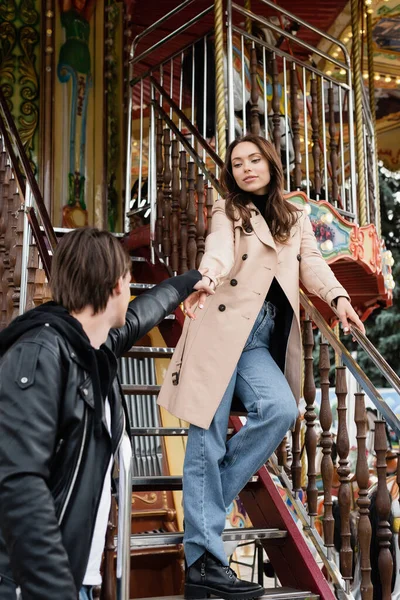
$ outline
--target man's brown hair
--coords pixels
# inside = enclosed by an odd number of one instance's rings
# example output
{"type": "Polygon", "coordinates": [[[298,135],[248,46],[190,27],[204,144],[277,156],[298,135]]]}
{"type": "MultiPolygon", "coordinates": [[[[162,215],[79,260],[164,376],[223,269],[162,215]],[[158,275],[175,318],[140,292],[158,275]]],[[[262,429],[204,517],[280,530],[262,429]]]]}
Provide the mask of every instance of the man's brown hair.
{"type": "Polygon", "coordinates": [[[51,279],[50,283],[52,291],[53,300],[71,312],[79,312],[89,305],[93,307],[94,314],[105,310],[108,301],[120,277],[125,275],[130,271],[131,265],[130,259],[118,240],[111,233],[92,227],[83,227],[75,230],[65,235],[58,244],[52,260],[51,279]]]}

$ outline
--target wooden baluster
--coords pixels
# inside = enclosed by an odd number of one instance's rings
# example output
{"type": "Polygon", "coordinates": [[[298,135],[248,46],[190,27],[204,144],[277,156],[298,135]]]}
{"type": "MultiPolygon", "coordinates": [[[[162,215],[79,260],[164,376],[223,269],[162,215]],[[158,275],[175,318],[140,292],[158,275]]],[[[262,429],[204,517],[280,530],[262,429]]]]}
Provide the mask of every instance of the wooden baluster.
{"type": "MultiPolygon", "coordinates": [[[[397,476],[396,480],[399,491],[400,491],[400,454],[398,451],[397,456],[397,476]]],[[[399,532],[397,542],[400,548],[400,534],[399,532]]],[[[400,492],[399,495],[398,501],[400,504],[400,492]]]]}
{"type": "Polygon", "coordinates": [[[175,138],[172,142],[172,205],[171,228],[172,251],[171,258],[171,266],[174,274],[177,274],[179,266],[179,204],[180,200],[179,179],[179,155],[178,142],[175,138]]]}
{"type": "Polygon", "coordinates": [[[36,280],[36,272],[39,267],[39,255],[37,247],[33,242],[30,246],[29,251],[27,270],[28,270],[27,281],[27,297],[26,310],[34,309],[35,282],[36,280]]]}
{"type": "Polygon", "coordinates": [[[276,450],[277,459],[278,461],[278,465],[284,469],[287,470],[288,453],[287,452],[287,436],[285,436],[280,444],[276,450]]]}
{"type": "Polygon", "coordinates": [[[213,190],[212,186],[209,185],[207,188],[206,202],[207,214],[206,232],[207,234],[211,232],[212,210],[213,204],[213,190]]]}
{"type": "Polygon", "coordinates": [[[188,263],[189,269],[194,269],[196,265],[197,248],[196,243],[196,215],[195,192],[195,163],[190,161],[188,164],[188,205],[187,209],[188,225],[188,263]]]}
{"type": "MultiPolygon", "coordinates": [[[[275,53],[274,53],[271,61],[272,65],[272,75],[273,89],[272,102],[271,104],[273,112],[272,120],[273,124],[273,139],[275,147],[280,156],[281,142],[281,128],[280,101],[279,92],[280,88],[279,81],[278,65],[275,53]]],[[[282,93],[285,93],[285,90],[282,90],[282,93]]]]}
{"type": "Polygon", "coordinates": [[[250,103],[251,107],[250,111],[251,129],[251,133],[258,135],[260,134],[260,116],[258,104],[259,94],[259,88],[257,78],[258,64],[256,48],[252,47],[250,51],[251,84],[251,88],[250,103]]]}
{"type": "Polygon", "coordinates": [[[352,578],[352,551],[350,541],[350,482],[349,478],[350,470],[348,462],[349,442],[346,419],[347,408],[346,405],[347,389],[346,378],[346,368],[343,366],[336,366],[336,393],[338,401],[337,409],[338,415],[338,424],[337,447],[339,462],[338,472],[340,483],[338,498],[341,520],[341,540],[340,561],[341,573],[347,584],[352,578]]]}
{"type": "Polygon", "coordinates": [[[7,324],[7,302],[8,282],[9,250],[10,243],[8,227],[9,221],[8,199],[11,192],[9,187],[13,185],[12,180],[11,168],[7,165],[4,177],[4,181],[2,186],[3,192],[2,204],[3,206],[2,211],[3,225],[2,229],[4,232],[1,242],[1,265],[0,269],[1,277],[2,300],[1,309],[1,327],[4,328],[7,324]]]}
{"type": "Polygon", "coordinates": [[[182,274],[188,270],[187,261],[188,230],[187,205],[188,200],[187,197],[187,164],[186,151],[180,151],[180,165],[179,163],[181,180],[180,189],[180,266],[179,272],[182,274]]]}
{"type": "Polygon", "coordinates": [[[296,189],[300,190],[301,188],[302,173],[301,168],[301,153],[300,130],[298,98],[298,84],[296,68],[296,65],[293,61],[290,73],[291,110],[291,125],[293,136],[293,142],[295,158],[294,159],[294,184],[296,189]]]}
{"type": "Polygon", "coordinates": [[[157,206],[156,229],[156,242],[160,249],[162,244],[163,226],[164,195],[163,188],[163,156],[162,145],[163,131],[162,118],[157,118],[156,137],[156,159],[157,181],[157,206]]]}
{"type": "Polygon", "coordinates": [[[315,199],[319,199],[321,192],[320,156],[321,154],[319,144],[319,120],[318,97],[317,80],[314,74],[311,75],[310,92],[312,104],[311,126],[312,128],[312,152],[314,167],[314,187],[315,199]]]}
{"type": "Polygon", "coordinates": [[[172,175],[171,166],[171,147],[170,130],[167,128],[164,129],[163,143],[164,151],[163,191],[164,195],[163,222],[163,244],[162,242],[164,257],[168,266],[170,264],[171,250],[171,195],[172,197],[171,184],[172,175]]]}
{"type": "Polygon", "coordinates": [[[370,547],[371,541],[371,525],[369,517],[369,511],[370,501],[368,496],[369,478],[369,473],[368,464],[366,456],[366,442],[367,420],[363,393],[355,393],[355,420],[357,428],[357,454],[356,477],[359,490],[359,494],[357,502],[359,509],[358,534],[360,553],[361,582],[360,587],[361,596],[363,600],[372,600],[373,596],[373,587],[371,581],[370,547]]]}
{"type": "MultiPolygon", "coordinates": [[[[19,312],[20,298],[21,290],[22,268],[23,235],[24,225],[24,205],[20,205],[16,213],[15,245],[14,248],[15,258],[15,262],[13,276],[13,281],[14,291],[12,297],[13,308],[12,319],[18,316],[19,312]]],[[[25,313],[26,306],[23,309],[25,313]]]]}
{"type": "Polygon", "coordinates": [[[5,248],[4,239],[6,230],[7,210],[8,184],[6,161],[6,155],[5,151],[1,151],[0,156],[0,331],[5,327],[5,320],[3,323],[3,313],[2,309],[3,305],[3,277],[5,269],[4,261],[5,259],[5,248]]]}
{"type": "Polygon", "coordinates": [[[114,569],[116,547],[114,542],[116,529],[117,529],[117,511],[115,498],[112,497],[105,542],[103,565],[103,579],[100,598],[102,600],[115,600],[116,596],[116,586],[115,567],[114,569]]]}
{"type": "Polygon", "coordinates": [[[337,173],[338,169],[338,144],[336,138],[335,112],[334,101],[334,90],[331,82],[328,91],[328,99],[329,121],[330,149],[331,179],[332,185],[331,195],[333,206],[338,206],[338,197],[339,193],[337,173]]]}
{"type": "Polygon", "coordinates": [[[332,425],[332,413],[329,396],[329,388],[330,384],[329,379],[330,364],[329,349],[327,342],[322,339],[320,346],[320,359],[319,363],[321,394],[320,422],[322,430],[321,443],[323,455],[321,466],[321,473],[323,482],[324,496],[324,515],[323,520],[324,540],[325,546],[329,549],[334,547],[334,521],[332,509],[333,505],[332,498],[333,463],[331,454],[332,450],[332,435],[330,430],[332,425]]]}
{"type": "Polygon", "coordinates": [[[199,172],[197,176],[197,184],[196,188],[197,194],[197,241],[197,248],[196,267],[198,267],[200,263],[204,253],[205,245],[205,230],[204,207],[205,202],[204,189],[204,179],[203,174],[199,172]]]}
{"type": "Polygon", "coordinates": [[[316,466],[315,466],[317,442],[317,434],[315,430],[315,424],[316,416],[314,404],[316,393],[313,370],[313,352],[314,340],[311,320],[307,317],[304,322],[304,335],[303,339],[305,368],[304,371],[304,388],[303,393],[306,404],[306,411],[304,416],[307,427],[305,439],[308,467],[307,497],[308,501],[308,511],[312,521],[317,514],[317,504],[318,490],[316,484],[316,466]]]}
{"type": "Polygon", "coordinates": [[[16,180],[12,177],[9,182],[9,191],[7,201],[7,211],[8,213],[7,228],[5,235],[6,257],[5,265],[6,269],[4,276],[6,288],[5,291],[5,300],[6,322],[8,325],[12,317],[13,309],[12,299],[13,289],[13,273],[15,262],[14,248],[15,240],[16,219],[15,218],[15,198],[17,185],[16,184],[16,180]]]}
{"type": "Polygon", "coordinates": [[[49,284],[46,277],[45,272],[40,262],[39,263],[39,267],[36,271],[35,280],[35,290],[33,300],[35,307],[51,299],[51,292],[49,284]]]}
{"type": "Polygon", "coordinates": [[[391,596],[391,585],[393,569],[393,561],[390,549],[390,544],[392,536],[389,523],[389,517],[391,508],[390,501],[390,496],[386,482],[386,472],[387,468],[386,461],[387,444],[385,422],[380,420],[375,422],[375,436],[374,447],[377,459],[376,465],[378,480],[376,502],[376,507],[378,518],[378,528],[377,535],[380,547],[378,561],[378,565],[382,589],[382,600],[390,600],[391,596]]]}
{"type": "Polygon", "coordinates": [[[295,429],[292,435],[292,463],[291,467],[292,481],[293,492],[297,492],[301,490],[301,473],[302,469],[300,457],[301,453],[301,444],[300,440],[301,424],[301,419],[297,418],[295,429]]]}

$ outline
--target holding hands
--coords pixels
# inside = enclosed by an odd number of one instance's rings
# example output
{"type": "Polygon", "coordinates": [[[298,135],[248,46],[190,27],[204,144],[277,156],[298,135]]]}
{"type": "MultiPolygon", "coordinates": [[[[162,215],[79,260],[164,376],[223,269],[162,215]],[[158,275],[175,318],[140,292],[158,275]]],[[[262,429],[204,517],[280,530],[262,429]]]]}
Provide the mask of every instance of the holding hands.
{"type": "Polygon", "coordinates": [[[197,317],[193,311],[193,307],[198,303],[200,309],[202,309],[206,300],[207,296],[215,294],[214,287],[214,283],[211,278],[206,276],[208,269],[199,269],[200,273],[203,275],[202,279],[192,288],[197,290],[187,297],[183,304],[185,314],[190,318],[194,320],[197,317]]]}

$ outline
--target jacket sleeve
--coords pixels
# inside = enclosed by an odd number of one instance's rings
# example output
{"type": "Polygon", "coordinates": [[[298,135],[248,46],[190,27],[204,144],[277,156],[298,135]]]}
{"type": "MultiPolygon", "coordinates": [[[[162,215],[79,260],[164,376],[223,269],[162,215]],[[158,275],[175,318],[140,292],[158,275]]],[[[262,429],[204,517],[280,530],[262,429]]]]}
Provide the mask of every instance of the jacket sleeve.
{"type": "Polygon", "coordinates": [[[168,279],[157,285],[149,291],[145,292],[130,302],[127,313],[125,325],[121,328],[111,329],[106,343],[113,351],[117,357],[121,356],[131,348],[135,342],[146,334],[179,306],[193,290],[194,285],[201,280],[201,273],[196,270],[192,270],[182,275],[168,279]]]}
{"type": "Polygon", "coordinates": [[[336,278],[333,272],[321,254],[308,215],[304,214],[304,220],[302,232],[300,254],[300,278],[302,282],[310,292],[315,294],[331,306],[333,301],[339,296],[343,296],[350,299],[347,292],[336,278]]]}
{"type": "Polygon", "coordinates": [[[210,278],[214,283],[216,288],[220,284],[222,279],[227,276],[234,264],[234,228],[232,220],[226,215],[225,208],[225,200],[219,199],[214,203],[212,212],[211,233],[206,237],[205,250],[199,269],[208,269],[206,276],[210,278]]]}
{"type": "Polygon", "coordinates": [[[20,586],[24,600],[54,600],[62,595],[63,600],[77,600],[78,595],[63,543],[52,496],[47,485],[50,461],[54,453],[58,424],[60,405],[63,394],[63,377],[59,354],[35,342],[21,342],[7,352],[0,364],[0,524],[15,581],[20,586]]]}

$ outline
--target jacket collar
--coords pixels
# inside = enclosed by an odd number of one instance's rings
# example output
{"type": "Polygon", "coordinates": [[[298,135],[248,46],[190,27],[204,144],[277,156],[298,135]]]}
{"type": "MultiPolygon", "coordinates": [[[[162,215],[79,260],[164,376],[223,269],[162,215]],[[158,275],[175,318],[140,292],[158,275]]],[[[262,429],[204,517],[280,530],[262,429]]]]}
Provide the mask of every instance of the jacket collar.
{"type": "Polygon", "coordinates": [[[276,243],[266,222],[266,221],[252,202],[251,201],[248,205],[251,210],[252,208],[252,215],[250,221],[255,233],[262,243],[270,247],[277,252],[279,251],[280,244],[276,243]]]}

